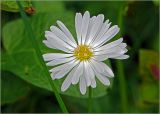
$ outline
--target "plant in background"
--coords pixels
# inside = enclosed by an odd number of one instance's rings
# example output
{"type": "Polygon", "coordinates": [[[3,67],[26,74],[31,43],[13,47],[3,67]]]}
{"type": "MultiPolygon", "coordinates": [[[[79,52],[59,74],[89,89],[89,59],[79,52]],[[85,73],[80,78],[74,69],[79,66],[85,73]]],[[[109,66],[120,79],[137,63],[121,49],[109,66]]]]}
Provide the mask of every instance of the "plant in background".
{"type": "Polygon", "coordinates": [[[109,86],[110,84],[109,78],[113,77],[114,75],[112,71],[103,61],[110,58],[117,59],[126,59],[130,56],[124,54],[127,52],[126,45],[127,47],[126,43],[122,43],[123,39],[124,38],[121,38],[117,40],[107,44],[105,43],[107,42],[115,36],[119,31],[120,30],[117,25],[110,27],[111,23],[111,21],[109,24],[109,20],[104,21],[104,15],[100,14],[97,16],[90,17],[90,14],[87,10],[82,17],[82,13],[77,13],[75,17],[75,25],[77,36],[77,43],[74,39],[72,35],[65,25],[60,21],[57,21],[59,28],[55,26],[51,26],[50,29],[52,31],[46,31],[45,34],[46,40],[42,41],[47,47],[60,50],[64,52],[65,53],[48,53],[43,55],[44,60],[48,62],[46,66],[57,66],[50,70],[52,79],[58,79],[62,78],[66,75],[67,75],[61,87],[61,91],[64,91],[68,89],[71,84],[77,84],[79,81],[79,86],[81,94],[85,94],[87,89],[87,87],[91,86],[93,88],[97,87],[96,86],[96,78],[97,78],[105,85],[109,86]]]}
{"type": "MultiPolygon", "coordinates": [[[[1,10],[2,14],[2,34],[1,39],[2,43],[1,50],[2,55],[1,70],[2,75],[1,80],[2,83],[1,88],[1,104],[2,112],[17,113],[21,112],[30,113],[42,112],[49,113],[84,113],[88,112],[101,113],[159,113],[159,79],[158,81],[159,73],[159,57],[158,53],[159,37],[158,17],[159,15],[158,11],[159,5],[153,1],[141,2],[135,1],[129,2],[125,1],[121,2],[115,1],[89,1],[85,2],[79,1],[72,1],[68,2],[60,1],[33,1],[29,0],[25,1],[20,1],[16,0],[10,1],[2,0],[2,6],[1,10]],[[115,47],[111,45],[113,42],[120,41],[119,45],[124,45],[124,50],[120,49],[122,52],[126,50],[125,43],[122,42],[123,39],[127,42],[127,49],[130,50],[128,55],[122,54],[126,56],[130,55],[130,58],[126,60],[112,60],[104,57],[105,60],[101,60],[102,55],[98,57],[99,61],[94,59],[98,51],[105,52],[102,50],[95,51],[94,45],[89,45],[98,37],[88,37],[91,32],[91,28],[93,29],[95,36],[107,34],[108,30],[112,28],[109,27],[104,34],[100,34],[102,26],[105,26],[102,18],[99,22],[96,15],[103,13],[100,18],[108,17],[113,23],[117,23],[118,26],[114,37],[106,42],[102,46],[110,44],[112,48],[108,47],[105,51],[110,54],[115,47]],[[54,25],[54,31],[48,30],[57,37],[59,37],[53,43],[49,40],[48,46],[44,45],[41,41],[48,42],[48,39],[44,41],[44,32],[52,25],[54,25]],[[53,60],[55,61],[54,66],[52,60],[48,60],[44,61],[43,55],[49,53],[56,56],[56,54],[70,54],[71,56],[53,60]],[[87,9],[88,11],[83,15],[77,12],[76,19],[80,17],[78,29],[82,34],[79,33],[80,44],[74,33],[75,29],[74,19],[76,11],[83,12],[87,9]],[[93,64],[89,62],[94,60],[106,65],[112,69],[113,67],[115,78],[106,71],[95,63],[93,64]],[[56,26],[56,21],[58,24],[64,22],[70,32],[72,39],[68,36],[60,26],[56,26]],[[69,77],[69,75],[75,68],[79,78],[74,77],[78,81],[74,84],[69,77]],[[82,88],[83,96],[79,89],[80,78],[83,76],[85,80],[86,88],[82,88]],[[97,72],[103,77],[107,78],[104,86],[98,78],[95,72],[97,72]],[[64,69],[57,71],[49,72],[47,65],[54,70],[61,66],[66,65],[64,69]],[[66,66],[70,61],[74,62],[78,62],[75,66],[66,66]],[[54,77],[61,74],[60,73],[64,73],[63,78],[59,79],[54,77]],[[91,42],[87,44],[89,38],[93,38],[91,42]],[[70,45],[66,47],[61,43],[70,45]],[[95,79],[95,84],[90,80],[95,79]],[[63,46],[63,50],[57,49],[63,46]],[[94,64],[98,67],[99,68],[94,68],[94,64]],[[90,16],[89,12],[95,16],[90,16]],[[62,40],[60,45],[58,40],[62,40]],[[75,44],[70,44],[69,40],[75,44]],[[87,81],[90,83],[87,86],[87,81]],[[85,72],[81,73],[83,69],[85,72]],[[56,62],[62,62],[60,64],[56,62]],[[92,71],[94,75],[90,73],[92,71]],[[64,87],[62,92],[62,86],[64,87]],[[92,25],[90,20],[92,20],[92,25]],[[108,73],[108,75],[103,75],[108,73]],[[63,22],[58,21],[57,19],[63,22]]],[[[111,25],[108,19],[105,23],[111,25]]],[[[72,77],[76,75],[70,75],[72,77]]]]}

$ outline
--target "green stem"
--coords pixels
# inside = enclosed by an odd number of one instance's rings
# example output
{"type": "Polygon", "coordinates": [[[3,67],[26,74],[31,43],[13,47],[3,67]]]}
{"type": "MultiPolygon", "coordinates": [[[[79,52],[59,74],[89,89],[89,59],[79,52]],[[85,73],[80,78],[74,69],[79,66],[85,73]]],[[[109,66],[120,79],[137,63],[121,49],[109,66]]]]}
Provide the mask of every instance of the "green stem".
{"type": "MultiPolygon", "coordinates": [[[[127,112],[128,107],[127,109],[128,104],[127,99],[126,85],[125,76],[123,63],[121,61],[117,61],[116,63],[118,76],[119,84],[119,89],[121,100],[121,110],[123,113],[127,112]]],[[[122,7],[119,13],[118,22],[118,24],[121,29],[120,33],[118,34],[121,35],[122,35],[123,28],[122,25],[122,21],[124,20],[122,20],[124,8],[122,7]]]]}
{"type": "Polygon", "coordinates": [[[43,59],[42,54],[40,50],[39,46],[35,38],[35,36],[33,32],[32,28],[30,24],[27,16],[23,10],[22,6],[20,2],[20,1],[17,0],[17,3],[19,7],[21,16],[22,16],[23,21],[27,31],[28,31],[29,37],[36,52],[38,59],[39,57],[39,61],[40,61],[46,76],[47,76],[49,82],[54,93],[59,104],[62,111],[62,112],[67,113],[68,113],[68,112],[64,103],[60,95],[59,94],[57,89],[54,83],[53,82],[51,76],[50,78],[50,73],[49,73],[46,65],[43,59]]]}
{"type": "Polygon", "coordinates": [[[89,87],[89,91],[88,104],[88,113],[91,113],[92,111],[92,89],[93,88],[89,87]]]}
{"type": "Polygon", "coordinates": [[[127,112],[127,105],[128,107],[127,103],[128,105],[127,100],[126,85],[125,77],[123,63],[121,61],[117,61],[116,65],[117,64],[118,77],[119,79],[118,78],[119,82],[119,89],[121,100],[121,110],[123,113],[127,112]]]}

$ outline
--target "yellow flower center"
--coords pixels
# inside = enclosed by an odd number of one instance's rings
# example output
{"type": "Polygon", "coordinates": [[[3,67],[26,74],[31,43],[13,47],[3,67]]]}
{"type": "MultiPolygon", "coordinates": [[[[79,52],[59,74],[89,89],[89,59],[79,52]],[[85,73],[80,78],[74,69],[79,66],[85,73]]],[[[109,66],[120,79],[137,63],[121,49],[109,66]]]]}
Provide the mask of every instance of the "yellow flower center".
{"type": "Polygon", "coordinates": [[[92,50],[89,46],[85,45],[80,45],[76,48],[75,48],[74,52],[74,56],[77,57],[75,58],[81,61],[85,61],[90,59],[93,55],[93,51],[92,50]]]}

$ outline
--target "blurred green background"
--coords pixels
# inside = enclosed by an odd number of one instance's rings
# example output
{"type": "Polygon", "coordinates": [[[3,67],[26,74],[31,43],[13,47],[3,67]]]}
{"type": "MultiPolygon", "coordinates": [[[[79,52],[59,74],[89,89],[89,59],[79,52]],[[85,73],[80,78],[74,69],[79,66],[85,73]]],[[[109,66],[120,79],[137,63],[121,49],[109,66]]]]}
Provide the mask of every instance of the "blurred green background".
{"type": "MultiPolygon", "coordinates": [[[[159,1],[154,0],[152,1],[100,1],[27,1],[21,1],[22,5],[30,20],[29,20],[39,45],[43,53],[54,51],[47,48],[41,43],[44,38],[44,31],[49,29],[50,26],[56,23],[56,20],[62,20],[73,34],[75,37],[74,22],[74,17],[76,12],[84,13],[87,9],[92,15],[97,15],[101,13],[105,15],[105,19],[109,19],[112,23],[112,26],[116,24],[120,26],[120,34],[116,37],[123,37],[125,42],[128,44],[128,54],[130,58],[122,61],[124,69],[124,77],[123,86],[121,86],[122,81],[118,72],[118,68],[116,62],[114,62],[119,60],[110,60],[111,65],[116,77],[112,80],[112,86],[106,87],[99,85],[93,92],[94,97],[93,100],[93,112],[98,113],[119,113],[123,112],[134,113],[159,113],[159,81],[160,77],[159,58],[159,1]]],[[[15,1],[6,1],[2,0],[1,3],[1,73],[1,113],[23,113],[21,112],[29,113],[60,113],[61,111],[57,102],[50,88],[48,81],[44,75],[40,64],[36,56],[31,42],[28,37],[28,33],[23,24],[17,5],[15,1]]],[[[87,95],[82,97],[79,92],[78,87],[71,87],[71,89],[61,95],[69,111],[73,113],[80,113],[87,112],[87,95]]],[[[55,82],[58,88],[60,87],[62,80],[55,82]]],[[[113,38],[114,41],[117,38],[113,38]]]]}

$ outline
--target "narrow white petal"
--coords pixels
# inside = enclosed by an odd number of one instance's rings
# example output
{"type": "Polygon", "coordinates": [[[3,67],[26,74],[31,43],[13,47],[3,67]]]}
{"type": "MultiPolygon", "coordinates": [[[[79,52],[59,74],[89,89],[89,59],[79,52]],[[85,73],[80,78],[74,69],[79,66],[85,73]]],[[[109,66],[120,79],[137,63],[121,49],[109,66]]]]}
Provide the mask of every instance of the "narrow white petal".
{"type": "Polygon", "coordinates": [[[45,36],[47,39],[50,44],[51,42],[51,46],[52,45],[58,49],[64,51],[68,53],[72,52],[74,48],[69,45],[62,40],[58,38],[55,34],[49,31],[45,31],[45,36]]]}
{"type": "Polygon", "coordinates": [[[94,77],[91,81],[91,86],[92,88],[96,88],[96,81],[94,77]]]}
{"type": "Polygon", "coordinates": [[[90,15],[88,11],[87,10],[84,14],[82,21],[82,29],[81,27],[82,31],[81,38],[81,43],[84,44],[85,42],[86,37],[88,30],[89,23],[90,17],[90,15]]]}
{"type": "Polygon", "coordinates": [[[76,44],[76,42],[72,35],[65,25],[60,21],[57,21],[57,23],[60,28],[66,35],[66,37],[67,35],[69,39],[76,44]]]}
{"type": "Polygon", "coordinates": [[[99,51],[95,52],[94,55],[104,55],[117,54],[123,54],[127,52],[128,51],[124,46],[123,48],[120,44],[120,46],[118,46],[111,48],[99,51]]]}
{"type": "Polygon", "coordinates": [[[55,67],[48,71],[53,72],[54,72],[54,73],[58,71],[63,70],[69,66],[73,65],[74,64],[78,64],[80,62],[78,61],[72,60],[74,61],[71,61],[62,65],[55,67]]]}
{"type": "Polygon", "coordinates": [[[52,38],[48,38],[47,40],[43,40],[43,43],[48,47],[54,49],[63,50],[61,51],[69,52],[69,53],[71,52],[67,50],[69,49],[67,49],[63,46],[59,46],[58,43],[55,43],[56,42],[58,41],[56,41],[55,40],[54,44],[52,38]]]}
{"type": "Polygon", "coordinates": [[[67,37],[65,33],[61,31],[58,27],[54,26],[51,26],[50,28],[53,33],[62,40],[73,47],[76,47],[78,45],[73,42],[71,41],[73,40],[69,40],[71,39],[67,37]]]}
{"type": "Polygon", "coordinates": [[[54,49],[58,49],[46,40],[43,40],[43,43],[48,47],[54,49]]]}
{"type": "Polygon", "coordinates": [[[94,69],[95,72],[102,74],[108,77],[113,77],[114,75],[112,71],[108,66],[109,65],[104,64],[106,63],[95,61],[97,60],[92,60],[91,64],[93,69],[94,69]]]}
{"type": "Polygon", "coordinates": [[[107,76],[112,77],[114,77],[114,73],[113,72],[109,66],[102,62],[100,62],[104,69],[104,72],[101,73],[107,76]],[[106,75],[106,74],[107,74],[108,75],[106,75]]]}
{"type": "Polygon", "coordinates": [[[83,74],[85,77],[86,78],[87,86],[90,86],[91,84],[91,80],[96,77],[95,76],[95,75],[93,70],[90,64],[91,64],[91,63],[87,61],[85,62],[84,63],[84,74],[83,74]]]}
{"type": "Polygon", "coordinates": [[[107,54],[94,56],[94,60],[95,59],[98,61],[103,61],[109,58],[114,58],[122,55],[126,52],[124,51],[126,50],[115,53],[109,53],[107,54]]]}
{"type": "Polygon", "coordinates": [[[106,32],[102,38],[100,38],[100,40],[93,46],[95,47],[99,45],[102,45],[108,41],[116,35],[119,31],[120,30],[117,25],[112,26],[107,32],[106,32]]]}
{"type": "Polygon", "coordinates": [[[76,13],[75,20],[75,25],[77,36],[78,44],[82,43],[81,42],[81,38],[82,28],[81,30],[82,24],[82,17],[81,13],[76,13]]]}
{"type": "Polygon", "coordinates": [[[119,39],[105,45],[95,49],[95,51],[106,50],[114,47],[120,44],[123,40],[123,38],[121,38],[119,39]]]}
{"type": "Polygon", "coordinates": [[[103,61],[109,58],[114,58],[122,55],[128,51],[125,47],[126,47],[126,43],[120,43],[120,44],[114,47],[107,49],[107,45],[106,48],[106,49],[101,50],[94,53],[95,57],[94,55],[94,58],[99,61],[103,61]]]}
{"type": "Polygon", "coordinates": [[[111,24],[112,23],[108,23],[109,21],[110,20],[106,20],[105,23],[103,23],[102,27],[99,32],[97,36],[94,41],[91,42],[90,45],[93,46],[97,43],[95,42],[98,42],[99,41],[101,37],[103,37],[105,33],[106,33],[109,28],[111,24]]]}
{"type": "Polygon", "coordinates": [[[85,77],[81,76],[80,78],[80,82],[79,85],[81,94],[84,95],[86,93],[86,89],[87,85],[86,84],[85,77]]]}
{"type": "Polygon", "coordinates": [[[86,80],[87,86],[90,86],[91,85],[91,75],[93,75],[95,74],[93,73],[94,72],[89,72],[90,68],[89,66],[89,62],[85,61],[87,62],[84,62],[84,73],[83,74],[86,80]],[[91,73],[93,74],[90,75],[90,73],[91,73]]]}
{"type": "Polygon", "coordinates": [[[76,67],[74,67],[68,75],[62,84],[61,89],[61,91],[66,91],[69,87],[71,84],[72,79],[73,75],[73,74],[75,71],[76,67]]]}
{"type": "Polygon", "coordinates": [[[90,75],[91,79],[95,78],[95,75],[93,70],[89,62],[88,67],[88,74],[90,75]]]}
{"type": "Polygon", "coordinates": [[[59,59],[55,59],[51,61],[46,64],[48,66],[53,66],[58,65],[64,63],[66,63],[70,61],[75,59],[75,57],[71,57],[69,58],[65,58],[59,59]]]}
{"type": "Polygon", "coordinates": [[[103,70],[102,64],[101,66],[99,63],[92,59],[91,61],[90,59],[90,64],[92,68],[93,69],[97,72],[103,72],[104,68],[103,70]]]}
{"type": "Polygon", "coordinates": [[[100,81],[102,83],[105,85],[109,86],[110,84],[110,82],[108,78],[104,76],[99,73],[96,73],[96,76],[100,81]]]}
{"type": "Polygon", "coordinates": [[[73,75],[72,82],[72,84],[77,84],[81,75],[83,74],[83,70],[84,64],[82,61],[76,69],[73,75]]]}
{"type": "Polygon", "coordinates": [[[115,59],[125,59],[129,58],[129,55],[123,55],[119,56],[114,58],[115,59]]]}
{"type": "MultiPolygon", "coordinates": [[[[57,70],[55,74],[54,75],[54,71],[52,77],[52,78],[57,79],[63,78],[73,67],[77,65],[77,63],[75,62],[72,64],[68,64],[68,66],[64,68],[59,70],[57,74],[57,70]]],[[[67,64],[67,63],[66,62],[66,64],[67,64]]]]}
{"type": "Polygon", "coordinates": [[[88,29],[85,41],[85,45],[87,43],[91,30],[96,20],[96,16],[92,16],[94,17],[90,18],[88,29]]]}
{"type": "Polygon", "coordinates": [[[56,59],[60,59],[73,56],[73,54],[69,54],[55,53],[46,53],[48,54],[43,54],[43,57],[45,61],[50,61],[56,59]]]}
{"type": "Polygon", "coordinates": [[[91,29],[90,35],[87,37],[89,37],[87,42],[86,43],[86,44],[90,44],[91,41],[94,40],[99,31],[102,26],[104,18],[104,15],[100,14],[101,15],[98,15],[94,24],[91,29]]]}
{"type": "Polygon", "coordinates": [[[128,45],[126,43],[122,43],[119,45],[118,46],[123,49],[124,48],[128,45]]]}

